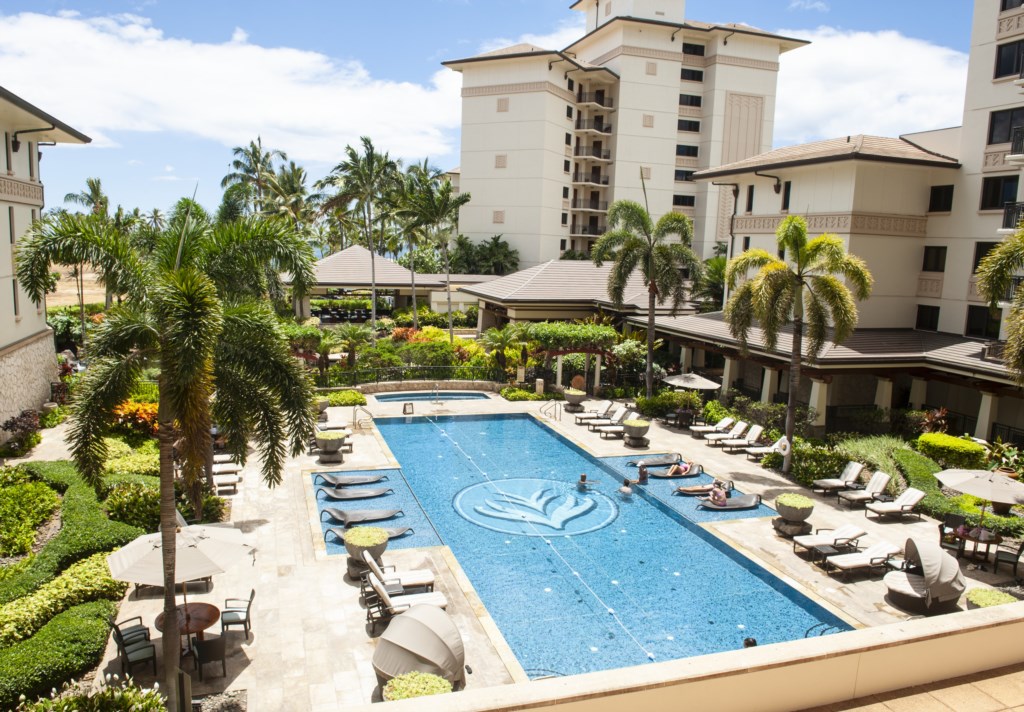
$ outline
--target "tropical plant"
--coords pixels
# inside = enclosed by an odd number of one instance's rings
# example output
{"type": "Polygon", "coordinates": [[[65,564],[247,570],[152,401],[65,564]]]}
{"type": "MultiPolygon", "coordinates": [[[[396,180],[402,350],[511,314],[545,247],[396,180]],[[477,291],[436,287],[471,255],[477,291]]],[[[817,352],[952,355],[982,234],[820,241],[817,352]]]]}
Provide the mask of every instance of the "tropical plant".
{"type": "MultiPolygon", "coordinates": [[[[785,434],[792,443],[796,421],[797,395],[800,381],[805,321],[811,359],[816,358],[824,346],[831,325],[833,343],[841,343],[854,331],[858,316],[855,300],[864,300],[870,296],[873,279],[863,260],[846,252],[841,238],[827,233],[808,240],[806,219],[793,215],[784,219],[776,231],[778,246],[791,259],[791,263],[762,249],[751,249],[732,259],[727,266],[726,281],[732,293],[723,313],[733,336],[738,339],[742,350],[747,351],[749,333],[756,319],[761,328],[765,347],[770,351],[775,349],[780,331],[787,324],[792,324],[793,337],[790,358],[789,389],[785,434]],[[754,276],[739,283],[754,270],[754,276]]],[[[789,474],[792,464],[793,448],[784,456],[783,473],[789,474]]]]}
{"type": "Polygon", "coordinates": [[[704,261],[701,278],[696,282],[692,297],[699,302],[699,308],[701,312],[712,312],[721,310],[724,302],[725,286],[725,279],[727,260],[724,256],[716,256],[704,261]]]}
{"type": "Polygon", "coordinates": [[[357,526],[345,531],[343,535],[343,539],[346,543],[362,547],[371,547],[378,546],[384,543],[388,540],[388,535],[386,530],[380,527],[366,526],[357,526]]]}
{"type": "Polygon", "coordinates": [[[288,160],[285,153],[276,149],[264,150],[261,137],[257,136],[256,141],[250,141],[249,146],[235,146],[232,152],[235,157],[230,165],[232,171],[223,177],[220,188],[228,188],[235,185],[244,185],[253,189],[249,195],[251,202],[247,205],[249,213],[259,213],[264,211],[264,199],[268,177],[273,175],[273,160],[277,158],[283,161],[288,160]]]}
{"type": "Polygon", "coordinates": [[[511,248],[507,242],[502,239],[502,235],[498,234],[493,236],[487,241],[476,247],[476,272],[482,274],[505,275],[517,270],[519,262],[519,251],[511,248]]]}
{"type": "Polygon", "coordinates": [[[74,204],[88,208],[89,212],[99,216],[106,217],[109,209],[109,199],[103,191],[100,178],[86,178],[86,189],[77,193],[69,193],[65,195],[64,202],[74,204]]]}
{"type": "Polygon", "coordinates": [[[994,589],[974,588],[967,592],[966,599],[968,603],[977,608],[982,608],[1019,602],[1017,601],[1021,600],[1006,592],[994,589]]]}
{"type": "Polygon", "coordinates": [[[1002,352],[1004,362],[1018,384],[1024,384],[1024,289],[1020,288],[1013,289],[1015,277],[1024,269],[1024,227],[1018,226],[1016,232],[994,248],[983,258],[977,268],[978,290],[989,302],[992,309],[998,308],[999,301],[1007,301],[1007,295],[1012,293],[1008,318],[1006,324],[1006,342],[1002,352]]]}
{"type": "MultiPolygon", "coordinates": [[[[169,621],[174,621],[175,512],[173,450],[180,456],[184,480],[197,515],[204,501],[201,474],[212,470],[211,422],[216,418],[229,451],[244,463],[252,440],[263,462],[262,477],[271,486],[279,484],[286,455],[302,453],[313,431],[312,388],[301,366],[294,361],[276,318],[265,302],[264,267],[273,262],[292,273],[295,293],[303,294],[313,278],[310,248],[291,226],[278,221],[249,218],[226,225],[213,225],[206,219],[194,218],[188,203],[180,201],[166,231],[157,235],[154,252],[145,256],[110,238],[107,232],[76,229],[78,222],[62,223],[28,233],[17,254],[17,275],[31,299],[40,304],[51,264],[106,263],[127,299],[112,309],[97,329],[92,361],[76,393],[68,442],[83,480],[101,490],[107,445],[103,438],[114,418],[114,409],[126,400],[150,363],[160,364],[158,409],[162,547],[165,585],[164,610],[169,621]]],[[[179,635],[173,622],[164,637],[165,688],[175,703],[179,635]]]]}
{"type": "Polygon", "coordinates": [[[315,347],[317,358],[317,365],[321,379],[326,378],[326,374],[330,364],[330,354],[336,349],[341,346],[343,342],[334,329],[327,328],[319,330],[319,340],[315,347]]]}
{"type": "Polygon", "coordinates": [[[499,368],[504,372],[507,368],[507,361],[506,350],[519,344],[519,338],[514,329],[510,325],[503,328],[491,327],[480,336],[479,342],[493,357],[499,368]]]}
{"type": "Polygon", "coordinates": [[[339,344],[347,352],[347,363],[349,368],[355,368],[357,357],[357,351],[363,344],[373,341],[374,333],[366,324],[357,324],[348,322],[335,327],[334,332],[339,344]]]}
{"type": "Polygon", "coordinates": [[[472,274],[477,273],[479,263],[478,246],[473,243],[469,238],[459,233],[455,238],[450,250],[450,270],[458,274],[472,274]]]}
{"type": "Polygon", "coordinates": [[[415,671],[394,677],[385,684],[382,693],[383,701],[393,701],[452,692],[453,687],[451,682],[435,674],[415,671]]]}
{"type": "Polygon", "coordinates": [[[300,232],[307,234],[316,220],[322,195],[318,193],[310,193],[307,183],[308,177],[304,168],[291,161],[279,167],[278,172],[267,174],[265,179],[268,199],[264,208],[265,213],[279,215],[291,220],[300,232]]]}
{"type": "Polygon", "coordinates": [[[608,278],[608,292],[614,304],[622,306],[627,285],[637,271],[648,294],[646,381],[646,397],[653,396],[654,366],[655,316],[656,304],[663,304],[669,299],[673,315],[686,296],[686,286],[682,270],[689,270],[691,277],[699,280],[701,262],[690,248],[692,225],[688,217],[674,212],[666,213],[655,223],[646,209],[635,201],[619,200],[611,205],[608,215],[609,231],[602,235],[593,248],[592,259],[597,266],[602,266],[605,261],[612,261],[613,265],[608,278]],[[668,242],[671,235],[678,236],[680,242],[668,242]]]}

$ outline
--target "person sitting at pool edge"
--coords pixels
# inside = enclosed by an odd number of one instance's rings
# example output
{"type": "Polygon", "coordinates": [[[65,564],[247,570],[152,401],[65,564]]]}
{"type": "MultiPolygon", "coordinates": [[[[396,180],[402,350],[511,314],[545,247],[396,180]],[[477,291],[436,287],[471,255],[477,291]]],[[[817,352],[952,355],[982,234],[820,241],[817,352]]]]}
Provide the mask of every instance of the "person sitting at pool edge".
{"type": "Polygon", "coordinates": [[[725,505],[727,501],[727,495],[725,490],[721,483],[716,482],[712,488],[710,494],[710,501],[713,505],[720,506],[725,505]]]}

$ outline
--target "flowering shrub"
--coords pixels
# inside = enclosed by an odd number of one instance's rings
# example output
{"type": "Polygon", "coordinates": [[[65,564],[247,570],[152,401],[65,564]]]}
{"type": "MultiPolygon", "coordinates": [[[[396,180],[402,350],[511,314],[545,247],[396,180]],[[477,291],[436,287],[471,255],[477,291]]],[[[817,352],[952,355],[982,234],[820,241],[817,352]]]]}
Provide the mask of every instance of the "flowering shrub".
{"type": "Polygon", "coordinates": [[[130,400],[123,403],[113,411],[117,420],[117,426],[123,430],[151,436],[155,436],[158,429],[158,422],[157,418],[158,404],[154,403],[141,403],[130,400]]]}
{"type": "Polygon", "coordinates": [[[40,426],[38,411],[33,410],[24,410],[19,415],[11,417],[0,425],[0,429],[12,434],[10,438],[0,449],[0,456],[19,457],[27,453],[40,442],[41,437],[38,433],[40,426]]]}
{"type": "Polygon", "coordinates": [[[130,678],[126,678],[123,685],[117,685],[118,677],[107,674],[107,683],[116,683],[93,692],[85,690],[72,690],[75,680],[65,684],[63,690],[52,692],[50,697],[42,697],[35,701],[22,701],[14,712],[163,712],[165,701],[156,684],[153,689],[136,687],[130,678]]]}

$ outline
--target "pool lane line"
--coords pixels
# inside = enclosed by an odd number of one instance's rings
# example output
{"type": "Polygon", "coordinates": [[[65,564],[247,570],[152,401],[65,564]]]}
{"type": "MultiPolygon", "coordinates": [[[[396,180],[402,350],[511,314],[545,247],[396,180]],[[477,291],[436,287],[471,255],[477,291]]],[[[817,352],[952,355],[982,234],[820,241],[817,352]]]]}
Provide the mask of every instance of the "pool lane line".
{"type": "MultiPolygon", "coordinates": [[[[614,608],[608,605],[553,545],[551,539],[560,535],[546,535],[538,530],[532,522],[526,521],[527,526],[533,530],[536,534],[549,548],[552,553],[562,562],[564,566],[572,575],[580,583],[614,620],[620,628],[646,656],[649,661],[656,661],[656,655],[648,649],[641,642],[623,622],[614,608]]],[[[454,445],[482,476],[502,494],[509,494],[502,491],[498,483],[491,479],[479,466],[476,462],[461,446],[457,441],[428,416],[426,420],[436,428],[440,435],[454,445]]]]}

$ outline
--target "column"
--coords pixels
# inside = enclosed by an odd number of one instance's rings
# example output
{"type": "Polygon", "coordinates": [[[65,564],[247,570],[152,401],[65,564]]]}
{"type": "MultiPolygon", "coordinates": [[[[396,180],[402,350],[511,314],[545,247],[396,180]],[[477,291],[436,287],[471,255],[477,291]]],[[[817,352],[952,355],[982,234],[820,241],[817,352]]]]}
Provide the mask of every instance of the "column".
{"type": "Polygon", "coordinates": [[[596,354],[594,378],[594,393],[595,395],[600,391],[601,377],[601,364],[602,362],[600,353],[596,354]]]}
{"type": "Polygon", "coordinates": [[[998,407],[998,396],[992,393],[983,391],[977,419],[977,423],[974,435],[978,439],[988,440],[990,436],[992,427],[998,407]]]}
{"type": "Polygon", "coordinates": [[[687,373],[691,371],[693,366],[693,361],[694,349],[685,345],[681,347],[680,358],[680,367],[682,373],[687,373]]]}
{"type": "Polygon", "coordinates": [[[296,317],[300,319],[308,319],[310,315],[310,309],[311,305],[309,296],[304,296],[300,298],[293,298],[293,306],[296,317]]]}
{"type": "Polygon", "coordinates": [[[892,406],[893,388],[893,383],[891,378],[877,377],[876,390],[874,402],[876,407],[883,410],[890,410],[892,406]]]}
{"type": "Polygon", "coordinates": [[[816,427],[823,427],[826,422],[826,414],[828,403],[828,391],[829,385],[828,381],[811,378],[811,390],[809,402],[809,407],[813,408],[816,414],[812,425],[816,427]]]}
{"type": "Polygon", "coordinates": [[[721,392],[723,398],[735,381],[739,371],[739,362],[737,359],[726,357],[723,372],[721,392]]]}
{"type": "Polygon", "coordinates": [[[764,403],[772,403],[778,390],[778,383],[781,369],[765,367],[763,375],[761,396],[760,400],[764,403]]]}
{"type": "Polygon", "coordinates": [[[703,349],[693,348],[692,365],[693,368],[703,368],[705,365],[705,352],[703,349]]]}
{"type": "Polygon", "coordinates": [[[909,403],[911,408],[916,410],[920,410],[924,404],[927,398],[927,380],[914,377],[912,381],[909,399],[909,403]]]}
{"type": "Polygon", "coordinates": [[[562,387],[563,375],[563,355],[559,354],[556,358],[556,387],[562,387]]]}

